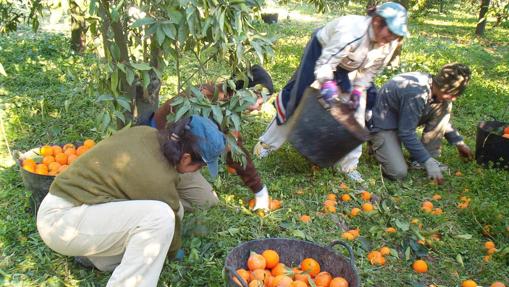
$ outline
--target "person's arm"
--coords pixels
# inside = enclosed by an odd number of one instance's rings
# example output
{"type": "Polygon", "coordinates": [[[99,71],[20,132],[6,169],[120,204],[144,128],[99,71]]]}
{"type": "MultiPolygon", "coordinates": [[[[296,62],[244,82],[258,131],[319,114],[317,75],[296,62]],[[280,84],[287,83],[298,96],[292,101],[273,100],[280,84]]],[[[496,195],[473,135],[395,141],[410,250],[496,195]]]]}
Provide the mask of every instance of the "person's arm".
{"type": "Polygon", "coordinates": [[[449,122],[446,127],[446,130],[444,136],[450,145],[455,145],[463,141],[464,139],[459,133],[452,125],[450,122],[449,122]]]}
{"type": "Polygon", "coordinates": [[[173,100],[169,99],[161,106],[158,109],[154,114],[154,120],[156,124],[156,129],[160,130],[165,128],[167,123],[167,116],[174,113],[171,101],[173,100]]]}

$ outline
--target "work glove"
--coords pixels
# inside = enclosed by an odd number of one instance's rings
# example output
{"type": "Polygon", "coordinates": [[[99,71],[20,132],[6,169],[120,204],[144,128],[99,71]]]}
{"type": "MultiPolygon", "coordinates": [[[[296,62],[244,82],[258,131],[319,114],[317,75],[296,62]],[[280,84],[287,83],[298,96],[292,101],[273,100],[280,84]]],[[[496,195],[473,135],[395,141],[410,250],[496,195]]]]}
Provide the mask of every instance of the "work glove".
{"type": "Polygon", "coordinates": [[[440,163],[436,160],[433,158],[429,158],[428,160],[424,162],[424,165],[426,169],[428,176],[428,178],[435,181],[439,184],[443,184],[443,176],[440,167],[440,163]]]}
{"type": "Polygon", "coordinates": [[[472,160],[474,157],[474,156],[470,148],[462,141],[458,143],[457,142],[456,146],[459,156],[464,159],[468,160],[472,160]]]}
{"type": "Polygon", "coordinates": [[[360,103],[362,92],[356,89],[354,89],[351,94],[350,97],[349,105],[350,109],[355,110],[359,107],[360,103]]]}
{"type": "Polygon", "coordinates": [[[338,90],[337,83],[334,81],[330,80],[325,82],[321,85],[320,92],[320,93],[324,99],[324,100],[328,101],[334,97],[338,95],[338,90]]]}
{"type": "Polygon", "coordinates": [[[267,211],[269,210],[269,202],[270,204],[269,194],[266,186],[264,186],[261,190],[256,193],[255,194],[255,204],[253,208],[253,210],[261,209],[267,211]]]}

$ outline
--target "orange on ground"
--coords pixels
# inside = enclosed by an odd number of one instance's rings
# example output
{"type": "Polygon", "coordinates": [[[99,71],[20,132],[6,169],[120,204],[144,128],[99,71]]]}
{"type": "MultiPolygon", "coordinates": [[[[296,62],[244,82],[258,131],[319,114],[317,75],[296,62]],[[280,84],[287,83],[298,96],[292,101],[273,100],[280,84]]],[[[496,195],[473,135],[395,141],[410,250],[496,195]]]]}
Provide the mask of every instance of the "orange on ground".
{"type": "Polygon", "coordinates": [[[337,199],[337,198],[336,194],[331,193],[327,195],[327,200],[329,200],[336,201],[337,199]]]}
{"type": "Polygon", "coordinates": [[[235,175],[236,173],[236,172],[235,168],[231,167],[232,166],[227,166],[227,173],[230,174],[235,175]]]}
{"type": "Polygon", "coordinates": [[[353,207],[350,213],[351,216],[354,217],[360,214],[361,210],[361,209],[355,207],[354,209],[353,207]]]}
{"type": "Polygon", "coordinates": [[[49,156],[53,155],[53,150],[51,146],[45,145],[40,148],[40,153],[43,157],[45,156],[49,156]]]}
{"type": "Polygon", "coordinates": [[[59,153],[63,153],[63,151],[62,147],[61,147],[58,145],[53,145],[52,147],[53,151],[53,155],[55,155],[59,153]]]}
{"type": "Polygon", "coordinates": [[[372,196],[370,192],[366,191],[362,191],[361,196],[361,197],[364,201],[368,201],[370,200],[372,196]]]}
{"type": "Polygon", "coordinates": [[[420,273],[424,273],[428,271],[428,267],[427,263],[423,260],[417,260],[413,263],[412,267],[415,272],[420,273]]]}
{"type": "Polygon", "coordinates": [[[266,265],[266,261],[264,257],[261,255],[254,252],[251,252],[251,253],[247,261],[247,266],[250,271],[252,271],[258,269],[265,269],[266,265]]]}
{"type": "Polygon", "coordinates": [[[380,251],[378,251],[374,250],[374,251],[369,252],[367,256],[369,262],[373,265],[381,258],[383,257],[380,251]]]}
{"type": "Polygon", "coordinates": [[[83,146],[87,147],[88,149],[92,148],[96,144],[94,140],[90,139],[86,139],[83,144],[83,146]]]}
{"type": "Polygon", "coordinates": [[[319,272],[320,274],[320,265],[315,259],[311,258],[306,258],[301,262],[300,266],[302,271],[306,272],[307,271],[313,277],[315,277],[319,272]]]}
{"type": "Polygon", "coordinates": [[[315,280],[315,285],[318,287],[327,287],[329,286],[331,281],[332,281],[332,277],[330,273],[325,271],[324,272],[320,272],[320,273],[316,275],[315,280]]]}
{"type": "Polygon", "coordinates": [[[308,215],[302,215],[300,218],[301,221],[305,223],[309,223],[311,221],[311,217],[308,215]]]}
{"type": "Polygon", "coordinates": [[[491,255],[485,255],[487,256],[483,256],[483,261],[487,263],[491,260],[491,255]]]}
{"type": "Polygon", "coordinates": [[[490,286],[491,287],[506,287],[505,284],[499,281],[495,281],[497,282],[493,282],[490,286]]]}
{"type": "Polygon", "coordinates": [[[324,207],[325,212],[331,213],[335,213],[336,211],[336,207],[334,206],[327,205],[325,206],[324,207]]]}
{"type": "Polygon", "coordinates": [[[491,248],[487,250],[487,254],[490,255],[491,255],[497,252],[497,249],[495,248],[491,248]]]}
{"type": "Polygon", "coordinates": [[[337,204],[337,202],[332,200],[327,200],[324,202],[324,206],[336,206],[337,204]]]}
{"type": "Polygon", "coordinates": [[[489,250],[489,249],[496,248],[496,247],[495,243],[491,241],[487,241],[486,243],[485,241],[484,247],[489,250]]]}
{"type": "Polygon", "coordinates": [[[345,278],[341,277],[336,277],[334,278],[333,278],[329,286],[330,287],[348,287],[349,285],[348,281],[345,278]]]}
{"type": "Polygon", "coordinates": [[[43,163],[47,165],[48,165],[53,162],[55,162],[55,158],[53,156],[49,155],[48,156],[44,156],[42,162],[43,163]]]}
{"type": "Polygon", "coordinates": [[[285,275],[288,273],[288,269],[285,264],[281,263],[279,263],[273,268],[272,268],[271,272],[272,276],[285,275]]]}
{"type": "Polygon", "coordinates": [[[372,204],[370,203],[365,203],[363,204],[362,205],[362,210],[366,212],[369,212],[374,210],[374,208],[372,204]]]}
{"type": "Polygon", "coordinates": [[[274,199],[270,201],[269,205],[269,209],[272,211],[276,210],[280,208],[282,204],[280,200],[274,199]]]}
{"type": "Polygon", "coordinates": [[[349,201],[351,200],[351,196],[348,194],[342,194],[341,196],[341,200],[345,202],[349,201]]]}
{"type": "Polygon", "coordinates": [[[384,246],[385,247],[380,248],[380,250],[379,250],[381,254],[385,256],[385,255],[389,255],[391,251],[392,250],[388,247],[384,246]]]}
{"type": "Polygon", "coordinates": [[[285,275],[278,275],[272,279],[272,283],[271,285],[275,287],[290,287],[293,281],[289,276],[285,275]]]}
{"type": "Polygon", "coordinates": [[[356,237],[360,236],[360,228],[355,228],[357,229],[352,229],[348,231],[350,233],[356,237]]]}
{"type": "Polygon", "coordinates": [[[61,152],[60,153],[56,153],[54,157],[55,157],[55,161],[61,164],[62,165],[64,165],[68,163],[68,156],[65,154],[61,152]]]}
{"type": "Polygon", "coordinates": [[[434,215],[439,215],[443,214],[443,210],[440,208],[437,208],[433,209],[431,213],[434,215]]]}
{"type": "Polygon", "coordinates": [[[349,187],[343,182],[341,182],[339,188],[346,190],[349,190],[349,187]]]}
{"type": "Polygon", "coordinates": [[[271,269],[276,266],[279,262],[279,256],[277,252],[273,250],[269,249],[268,249],[264,251],[263,250],[262,255],[266,261],[266,267],[267,269],[271,269]]]}
{"type": "Polygon", "coordinates": [[[441,199],[442,198],[441,195],[437,194],[433,195],[432,199],[437,201],[441,199]]]}
{"type": "Polygon", "coordinates": [[[477,283],[475,281],[471,280],[466,280],[462,282],[461,287],[477,287],[477,283]]]}
{"type": "Polygon", "coordinates": [[[348,232],[344,232],[341,234],[341,238],[346,240],[353,241],[355,239],[355,235],[351,234],[353,233],[348,232]]]}
{"type": "Polygon", "coordinates": [[[433,207],[433,203],[429,201],[424,201],[422,204],[422,209],[432,209],[433,207]]]}
{"type": "Polygon", "coordinates": [[[388,233],[395,233],[397,232],[396,228],[392,227],[387,227],[385,231],[388,233]]]}

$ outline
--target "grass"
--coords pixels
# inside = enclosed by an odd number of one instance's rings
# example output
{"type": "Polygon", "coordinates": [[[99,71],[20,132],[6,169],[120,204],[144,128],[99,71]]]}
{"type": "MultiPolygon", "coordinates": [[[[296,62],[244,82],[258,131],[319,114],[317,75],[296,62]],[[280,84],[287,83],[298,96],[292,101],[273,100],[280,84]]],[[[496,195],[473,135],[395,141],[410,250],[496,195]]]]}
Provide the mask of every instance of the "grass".
{"type": "MultiPolygon", "coordinates": [[[[459,160],[453,147],[445,146],[441,160],[451,167],[451,174],[446,175],[446,183],[441,186],[432,185],[426,180],[423,172],[411,171],[408,179],[402,182],[383,181],[377,163],[365,153],[358,168],[368,181],[367,190],[376,195],[376,212],[353,218],[346,216],[350,209],[361,204],[356,186],[330,169],[316,170],[288,144],[264,160],[254,160],[272,196],[283,201],[283,208],[264,217],[258,217],[247,209],[244,201],[252,196],[238,178],[222,172],[215,185],[221,199],[220,205],[212,209],[186,215],[184,245],[186,256],[183,261],[167,261],[161,274],[160,286],[223,286],[223,262],[229,251],[240,243],[257,238],[282,237],[305,239],[324,245],[340,238],[343,228],[361,228],[361,237],[351,243],[355,253],[357,266],[364,286],[459,286],[462,280],[473,279],[480,285],[489,286],[495,279],[508,284],[509,264],[509,175],[507,171],[481,168],[474,163],[464,163],[459,160]],[[429,273],[418,275],[412,271],[411,264],[420,250],[407,252],[408,243],[417,239],[420,234],[429,244],[423,257],[430,265],[429,273]],[[349,192],[355,200],[338,206],[338,213],[322,214],[322,204],[327,193],[341,193],[349,192]],[[384,245],[397,250],[383,267],[372,267],[366,259],[368,251],[384,245]],[[433,202],[444,210],[444,215],[434,216],[420,212],[421,202],[430,198],[439,193],[443,200],[433,202]],[[482,260],[485,253],[483,242],[493,240],[499,250],[488,264],[482,260]],[[456,206],[461,196],[472,198],[468,208],[459,210],[456,206]],[[312,223],[305,224],[297,220],[302,213],[312,216],[312,223]],[[389,235],[383,231],[390,226],[396,227],[399,232],[389,235]],[[422,224],[421,230],[409,222],[416,217],[422,224]],[[351,191],[339,189],[340,182],[347,182],[351,191]],[[461,171],[461,176],[454,176],[455,171],[461,171]]],[[[24,150],[46,143],[72,142],[88,137],[99,140],[101,136],[95,129],[95,115],[99,109],[86,91],[87,75],[94,62],[91,58],[74,56],[68,49],[68,38],[60,34],[48,33],[32,34],[26,30],[0,38],[0,58],[9,76],[0,80],[0,98],[6,135],[11,149],[24,150]]],[[[412,37],[405,42],[401,68],[386,71],[377,80],[378,85],[394,74],[405,71],[434,71],[445,63],[458,61],[468,64],[474,72],[472,81],[465,95],[455,103],[453,123],[465,137],[471,147],[475,146],[476,126],[479,120],[489,115],[501,117],[509,102],[509,48],[507,44],[508,29],[488,30],[485,40],[473,36],[476,19],[457,8],[446,15],[432,15],[411,22],[412,37]]],[[[9,161],[9,154],[2,140],[0,179],[0,286],[104,286],[110,274],[82,269],[71,258],[59,255],[47,248],[38,236],[33,215],[30,211],[29,192],[24,189],[17,167],[9,161]]],[[[299,22],[294,19],[263,27],[278,37],[275,47],[276,55],[266,66],[272,75],[277,91],[283,86],[297,66],[304,46],[311,32],[332,15],[317,16],[309,9],[300,9],[301,13],[317,17],[309,22],[299,22]]],[[[244,118],[244,134],[248,148],[252,147],[275,111],[268,105],[262,114],[244,118]]],[[[163,89],[162,98],[171,97],[171,89],[163,89]]]]}

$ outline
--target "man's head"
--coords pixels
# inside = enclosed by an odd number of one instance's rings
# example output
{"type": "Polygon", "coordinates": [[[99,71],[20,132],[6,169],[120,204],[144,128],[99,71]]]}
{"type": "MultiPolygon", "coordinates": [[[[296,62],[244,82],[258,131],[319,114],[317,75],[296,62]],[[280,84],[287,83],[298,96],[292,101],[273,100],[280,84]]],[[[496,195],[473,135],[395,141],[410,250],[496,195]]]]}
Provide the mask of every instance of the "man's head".
{"type": "Polygon", "coordinates": [[[400,38],[408,36],[407,19],[408,18],[406,9],[400,4],[392,2],[386,2],[376,7],[373,18],[372,23],[373,30],[376,42],[380,44],[384,44],[400,38]]]}
{"type": "Polygon", "coordinates": [[[441,102],[446,101],[453,101],[459,96],[460,96],[465,89],[471,77],[471,72],[468,66],[458,63],[454,63],[450,64],[447,64],[441,68],[441,69],[437,74],[433,76],[433,84],[432,89],[433,95],[437,101],[441,102]]]}

